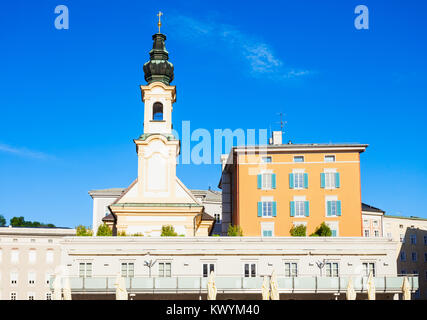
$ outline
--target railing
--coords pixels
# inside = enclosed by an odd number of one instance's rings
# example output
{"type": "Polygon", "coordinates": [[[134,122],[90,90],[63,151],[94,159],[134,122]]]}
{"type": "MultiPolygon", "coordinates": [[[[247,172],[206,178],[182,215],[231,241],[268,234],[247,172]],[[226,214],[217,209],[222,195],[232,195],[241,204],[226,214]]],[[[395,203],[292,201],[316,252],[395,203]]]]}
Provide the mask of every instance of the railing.
{"type": "MultiPolygon", "coordinates": [[[[201,277],[182,276],[166,277],[148,277],[131,277],[125,279],[126,285],[129,292],[149,292],[153,293],[170,292],[205,292],[207,289],[207,277],[201,277]]],[[[288,293],[337,293],[346,291],[350,277],[346,276],[334,277],[304,276],[298,277],[277,277],[277,281],[279,292],[288,293]]],[[[262,277],[255,277],[251,278],[234,276],[217,276],[215,279],[215,284],[219,292],[255,292],[260,292],[264,278],[262,277]]],[[[102,277],[97,276],[95,277],[69,277],[70,287],[73,292],[113,292],[116,288],[115,283],[117,278],[108,276],[102,277]]],[[[374,278],[376,291],[378,293],[394,293],[401,292],[404,276],[382,276],[374,278]]],[[[352,276],[353,285],[356,292],[366,292],[368,277],[352,276]]],[[[406,275],[409,281],[410,287],[413,292],[418,289],[418,276],[406,275]]],[[[50,282],[51,289],[53,289],[53,278],[50,282]]]]}

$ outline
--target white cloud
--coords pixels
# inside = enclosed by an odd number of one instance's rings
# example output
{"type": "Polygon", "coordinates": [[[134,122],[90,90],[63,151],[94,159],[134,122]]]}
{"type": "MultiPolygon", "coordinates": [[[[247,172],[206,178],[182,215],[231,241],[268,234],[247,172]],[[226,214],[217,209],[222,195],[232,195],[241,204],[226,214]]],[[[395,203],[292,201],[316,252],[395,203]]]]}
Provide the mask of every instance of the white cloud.
{"type": "Polygon", "coordinates": [[[42,152],[34,151],[30,150],[26,148],[18,148],[3,144],[0,143],[0,152],[3,152],[29,158],[38,159],[44,159],[51,158],[53,157],[49,155],[42,152]]]}
{"type": "Polygon", "coordinates": [[[213,21],[205,22],[187,16],[179,15],[172,15],[169,19],[175,33],[181,37],[193,42],[201,43],[220,50],[226,49],[245,61],[248,66],[248,69],[253,76],[267,76],[276,79],[286,79],[304,76],[309,74],[310,72],[306,70],[298,70],[285,65],[281,59],[276,56],[273,49],[266,43],[250,35],[243,33],[234,26],[213,21]]]}

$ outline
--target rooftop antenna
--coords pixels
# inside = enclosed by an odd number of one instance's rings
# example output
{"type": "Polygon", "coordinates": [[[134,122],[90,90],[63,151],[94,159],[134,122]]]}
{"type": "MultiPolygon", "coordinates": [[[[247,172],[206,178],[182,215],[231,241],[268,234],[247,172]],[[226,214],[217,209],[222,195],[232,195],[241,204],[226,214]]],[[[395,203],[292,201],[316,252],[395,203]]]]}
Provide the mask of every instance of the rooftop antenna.
{"type": "Polygon", "coordinates": [[[288,122],[283,120],[283,119],[285,115],[284,113],[280,112],[281,113],[276,114],[280,116],[280,122],[276,122],[281,124],[280,125],[282,136],[282,140],[283,138],[283,136],[285,132],[284,131],[284,127],[287,123],[288,122]]]}

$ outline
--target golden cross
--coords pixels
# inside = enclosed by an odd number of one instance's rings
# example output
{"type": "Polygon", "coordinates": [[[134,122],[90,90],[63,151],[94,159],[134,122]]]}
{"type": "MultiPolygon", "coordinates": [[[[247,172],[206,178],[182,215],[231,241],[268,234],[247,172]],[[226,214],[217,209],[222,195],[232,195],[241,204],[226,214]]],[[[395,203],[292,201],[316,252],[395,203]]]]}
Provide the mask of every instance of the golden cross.
{"type": "Polygon", "coordinates": [[[160,18],[159,19],[158,23],[159,33],[162,33],[160,32],[161,22],[161,17],[163,14],[160,10],[159,13],[156,15],[160,18]]]}

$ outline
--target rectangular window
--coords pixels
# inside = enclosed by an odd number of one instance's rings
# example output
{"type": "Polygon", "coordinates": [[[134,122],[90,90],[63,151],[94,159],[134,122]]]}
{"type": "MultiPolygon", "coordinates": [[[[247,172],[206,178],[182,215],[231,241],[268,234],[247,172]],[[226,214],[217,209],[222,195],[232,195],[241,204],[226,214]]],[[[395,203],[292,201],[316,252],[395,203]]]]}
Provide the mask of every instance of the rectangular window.
{"type": "Polygon", "coordinates": [[[212,263],[204,263],[203,266],[202,270],[203,272],[203,277],[207,277],[209,276],[211,272],[215,272],[215,265],[212,263]]]}
{"type": "Polygon", "coordinates": [[[291,262],[287,263],[285,263],[285,277],[296,277],[298,276],[298,272],[297,263],[291,262]]]}
{"type": "Polygon", "coordinates": [[[400,241],[401,243],[405,243],[405,238],[404,234],[400,234],[400,241]]]}
{"type": "Polygon", "coordinates": [[[221,221],[220,214],[214,214],[215,221],[218,223],[221,221]]]}
{"type": "Polygon", "coordinates": [[[377,230],[374,231],[374,236],[377,237],[379,237],[379,231],[377,230]]]}
{"type": "Polygon", "coordinates": [[[263,173],[262,176],[262,189],[272,189],[272,176],[274,176],[270,173],[263,173]]]}
{"type": "Polygon", "coordinates": [[[47,293],[46,294],[46,300],[51,300],[51,296],[52,297],[50,292],[49,292],[47,293]]]}
{"type": "Polygon", "coordinates": [[[329,277],[338,277],[339,273],[338,263],[326,263],[326,276],[329,277]]]}
{"type": "Polygon", "coordinates": [[[341,201],[333,200],[328,200],[327,203],[327,216],[341,216],[341,201]]]}
{"type": "Polygon", "coordinates": [[[30,249],[29,252],[29,263],[34,264],[36,261],[36,250],[34,249],[30,249]]]}
{"type": "Polygon", "coordinates": [[[294,156],[294,162],[304,162],[304,156],[294,156]]]}
{"type": "Polygon", "coordinates": [[[303,189],[304,187],[304,173],[302,172],[295,172],[293,173],[294,183],[294,188],[297,189],[303,189]]]}
{"type": "Polygon", "coordinates": [[[406,261],[406,254],[403,250],[400,254],[400,260],[402,261],[406,261]]]}
{"type": "Polygon", "coordinates": [[[272,161],[272,157],[262,157],[262,163],[271,163],[272,161]]]}
{"type": "Polygon", "coordinates": [[[16,285],[18,280],[18,273],[16,272],[12,272],[10,275],[11,284],[14,285],[16,285]]]}
{"type": "Polygon", "coordinates": [[[53,250],[47,250],[46,253],[46,263],[53,263],[53,250]]]}
{"type": "Polygon", "coordinates": [[[370,235],[370,231],[368,230],[364,230],[364,235],[365,237],[369,237],[370,235]]]}
{"type": "Polygon", "coordinates": [[[17,294],[15,292],[11,292],[10,295],[10,300],[17,300],[17,294]]]}
{"type": "Polygon", "coordinates": [[[244,276],[247,277],[256,277],[256,264],[254,263],[247,263],[245,264],[244,265],[244,276]]]}
{"type": "Polygon", "coordinates": [[[424,253],[424,262],[427,262],[427,253],[424,253]]]}
{"type": "Polygon", "coordinates": [[[11,262],[14,263],[18,263],[19,261],[19,253],[18,249],[12,249],[11,254],[11,262]]]}
{"type": "Polygon", "coordinates": [[[50,284],[50,280],[51,274],[50,273],[46,273],[45,276],[45,281],[48,286],[50,284]]]}
{"type": "Polygon", "coordinates": [[[121,263],[121,273],[122,277],[128,278],[129,277],[134,277],[134,263],[121,263]]]}
{"type": "Polygon", "coordinates": [[[335,155],[325,155],[325,162],[335,162],[335,155]]]}
{"type": "Polygon", "coordinates": [[[295,201],[295,217],[305,217],[305,201],[295,201]]]}
{"type": "Polygon", "coordinates": [[[35,300],[35,294],[31,292],[32,293],[28,293],[28,300],[35,300]]]}
{"type": "Polygon", "coordinates": [[[28,275],[28,283],[31,284],[35,284],[35,282],[36,274],[33,272],[29,272],[28,275]]]}
{"type": "Polygon", "coordinates": [[[263,237],[272,237],[273,235],[273,234],[272,230],[263,230],[263,237]]]}
{"type": "Polygon", "coordinates": [[[273,202],[271,201],[266,201],[262,202],[262,216],[265,217],[272,217],[273,215],[273,202]]]}
{"type": "Polygon", "coordinates": [[[412,257],[412,261],[416,262],[417,260],[417,252],[412,252],[411,257],[412,257]]]}
{"type": "Polygon", "coordinates": [[[366,277],[368,277],[371,272],[375,278],[375,263],[363,263],[363,275],[366,277]]]}
{"type": "Polygon", "coordinates": [[[159,263],[159,277],[171,277],[171,263],[165,263],[161,262],[163,263],[159,263]]]}
{"type": "Polygon", "coordinates": [[[336,182],[335,184],[336,178],[335,180],[336,174],[333,172],[329,172],[325,173],[325,188],[330,189],[332,189],[336,187],[336,182]]]}
{"type": "Polygon", "coordinates": [[[92,277],[92,263],[79,263],[79,277],[92,277]]]}
{"type": "Polygon", "coordinates": [[[416,235],[410,235],[410,240],[412,245],[415,245],[416,243],[416,235]]]}

